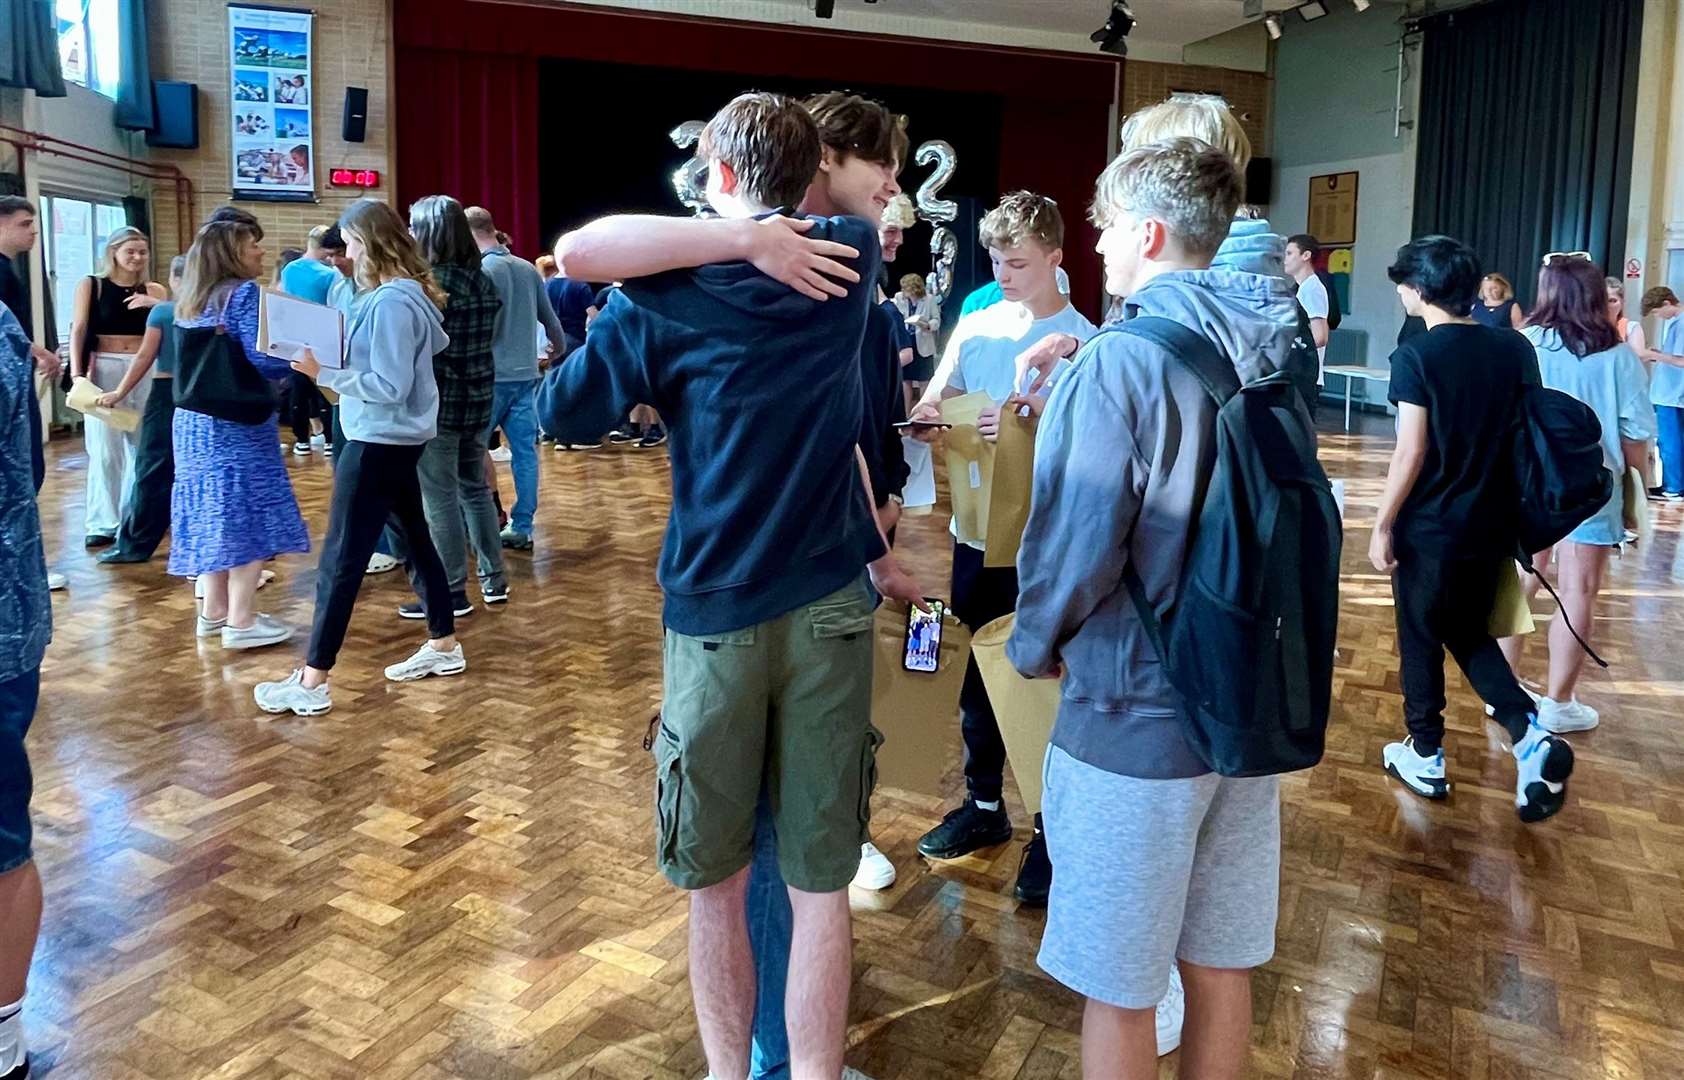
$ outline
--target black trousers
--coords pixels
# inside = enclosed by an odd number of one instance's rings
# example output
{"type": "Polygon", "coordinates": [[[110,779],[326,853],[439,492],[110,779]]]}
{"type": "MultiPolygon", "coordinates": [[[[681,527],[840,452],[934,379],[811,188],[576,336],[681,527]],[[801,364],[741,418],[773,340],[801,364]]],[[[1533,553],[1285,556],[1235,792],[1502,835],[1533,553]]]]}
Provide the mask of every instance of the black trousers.
{"type": "Polygon", "coordinates": [[[149,559],[169,529],[174,472],[173,439],[173,381],[167,377],[153,381],[142,415],[132,487],[125,502],[125,510],[115,542],[115,550],[149,559]]]}
{"type": "MultiPolygon", "coordinates": [[[[1001,799],[1006,750],[980,671],[973,656],[968,661],[960,696],[962,738],[965,746],[964,772],[969,793],[974,799],[986,802],[1001,799]]],[[[955,542],[952,569],[952,611],[972,633],[984,625],[1016,610],[1019,578],[1015,567],[986,568],[983,551],[955,542]]]]}
{"type": "Polygon", "coordinates": [[[1444,654],[1447,648],[1478,695],[1495,710],[1495,717],[1515,741],[1524,736],[1535,706],[1521,687],[1488,628],[1501,573],[1514,573],[1513,560],[1503,557],[1448,559],[1400,550],[1393,578],[1401,683],[1405,699],[1405,721],[1419,753],[1431,756],[1443,742],[1445,704],[1444,654]]]}
{"type": "Polygon", "coordinates": [[[298,442],[309,442],[312,432],[310,422],[312,418],[324,418],[328,416],[330,409],[313,380],[297,372],[292,372],[289,385],[289,418],[294,440],[298,442]]]}
{"type": "Polygon", "coordinates": [[[390,524],[404,539],[427,618],[429,636],[435,640],[453,634],[453,608],[447,574],[432,542],[422,507],[417,467],[423,448],[349,441],[336,457],[333,496],[319,565],[315,614],[306,662],[319,670],[331,670],[342,645],[367,565],[383,529],[390,524]]]}

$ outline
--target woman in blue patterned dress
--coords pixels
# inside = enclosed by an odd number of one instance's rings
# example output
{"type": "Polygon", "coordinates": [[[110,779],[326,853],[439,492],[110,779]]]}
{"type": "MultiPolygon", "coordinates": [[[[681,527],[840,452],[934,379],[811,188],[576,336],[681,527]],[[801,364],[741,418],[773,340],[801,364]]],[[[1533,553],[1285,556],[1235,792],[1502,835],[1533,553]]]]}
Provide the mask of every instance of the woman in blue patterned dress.
{"type": "MultiPolygon", "coordinates": [[[[294,629],[253,610],[263,562],[281,553],[309,551],[309,540],[281,454],[277,418],[272,414],[261,424],[243,424],[178,407],[172,424],[176,473],[171,502],[171,545],[167,571],[177,576],[198,576],[203,586],[204,602],[197,621],[198,637],[220,636],[224,648],[253,648],[287,641],[294,629]]],[[[175,315],[178,328],[222,326],[241,343],[245,358],[266,378],[288,377],[290,361],[260,353],[256,347],[259,301],[257,278],[263,271],[262,229],[240,221],[212,221],[201,228],[188,254],[175,315]]]]}

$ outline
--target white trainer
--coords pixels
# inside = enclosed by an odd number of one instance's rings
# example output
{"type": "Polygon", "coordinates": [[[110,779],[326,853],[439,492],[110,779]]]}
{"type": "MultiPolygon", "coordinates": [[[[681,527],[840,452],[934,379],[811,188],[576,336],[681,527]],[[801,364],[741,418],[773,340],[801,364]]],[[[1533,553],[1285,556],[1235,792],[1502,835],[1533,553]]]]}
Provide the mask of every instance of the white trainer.
{"type": "Polygon", "coordinates": [[[63,573],[49,571],[47,575],[47,583],[50,591],[55,591],[64,590],[67,585],[67,578],[63,573]]]}
{"type": "Polygon", "coordinates": [[[852,881],[852,886],[871,891],[878,891],[890,888],[896,882],[897,874],[894,864],[870,841],[862,843],[860,865],[852,881]]]}
{"type": "Polygon", "coordinates": [[[366,574],[379,574],[391,571],[399,565],[399,560],[389,555],[376,552],[370,557],[366,570],[366,574]]]}
{"type": "Polygon", "coordinates": [[[25,1041],[20,1008],[0,1020],[0,1077],[10,1077],[14,1072],[23,1077],[30,1075],[27,1065],[27,1049],[25,1041]]]}
{"type": "Polygon", "coordinates": [[[1178,965],[1172,963],[1170,980],[1167,992],[1155,1008],[1155,1018],[1157,1053],[1159,1057],[1165,1056],[1178,1048],[1181,1042],[1185,1010],[1185,999],[1184,988],[1178,965]]]}
{"type": "Polygon", "coordinates": [[[204,638],[219,636],[226,623],[226,619],[216,620],[211,620],[201,615],[196,617],[196,628],[195,632],[197,637],[204,638]]]}
{"type": "Polygon", "coordinates": [[[1442,747],[1431,757],[1420,755],[1416,750],[1411,736],[1403,741],[1389,744],[1383,749],[1383,763],[1386,771],[1415,793],[1427,799],[1440,800],[1448,797],[1451,788],[1446,776],[1444,755],[1442,747]]]}
{"type": "Polygon", "coordinates": [[[1516,800],[1517,814],[1523,822],[1533,823],[1547,819],[1559,811],[1565,802],[1566,784],[1573,770],[1574,754],[1567,741],[1547,732],[1535,722],[1529,726],[1526,736],[1512,749],[1517,762],[1516,800]]]}
{"type": "Polygon", "coordinates": [[[403,662],[389,666],[385,670],[385,677],[391,681],[412,681],[432,675],[449,676],[462,673],[467,667],[462,647],[459,642],[450,652],[437,651],[429,644],[425,644],[415,653],[403,662]]]}
{"type": "Polygon", "coordinates": [[[489,456],[494,462],[501,463],[508,463],[512,461],[512,450],[507,446],[501,446],[496,449],[489,451],[489,456]]]}
{"type": "Polygon", "coordinates": [[[1559,734],[1591,730],[1599,726],[1599,716],[1596,710],[1574,698],[1564,703],[1546,698],[1540,701],[1537,714],[1537,724],[1548,732],[1559,734]]]}
{"type": "Polygon", "coordinates": [[[284,642],[293,636],[295,628],[279,622],[266,614],[256,614],[251,627],[241,629],[225,624],[221,629],[223,648],[246,649],[264,647],[284,642]]]}
{"type": "Polygon", "coordinates": [[[266,712],[275,714],[289,712],[299,716],[314,716],[327,713],[332,707],[328,683],[324,683],[312,689],[303,685],[303,669],[295,669],[284,681],[259,683],[254,688],[254,699],[259,708],[266,712]]]}

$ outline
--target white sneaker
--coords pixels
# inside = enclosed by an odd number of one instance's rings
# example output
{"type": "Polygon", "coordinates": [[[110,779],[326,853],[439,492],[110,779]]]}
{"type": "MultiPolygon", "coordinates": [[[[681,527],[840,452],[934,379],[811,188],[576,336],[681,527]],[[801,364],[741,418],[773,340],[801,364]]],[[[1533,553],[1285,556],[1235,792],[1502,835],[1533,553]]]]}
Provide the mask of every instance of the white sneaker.
{"type": "Polygon", "coordinates": [[[385,677],[391,681],[408,681],[420,679],[430,675],[448,676],[462,673],[467,667],[462,647],[459,642],[450,652],[439,652],[429,644],[425,644],[415,653],[403,662],[389,666],[385,670],[385,677]]]}
{"type": "Polygon", "coordinates": [[[1523,822],[1532,823],[1544,820],[1559,811],[1565,800],[1566,783],[1573,769],[1574,755],[1567,741],[1551,734],[1535,723],[1529,726],[1527,734],[1513,749],[1517,764],[1516,799],[1517,813],[1523,822]]]}
{"type": "Polygon", "coordinates": [[[25,1041],[20,1010],[0,1021],[0,1077],[8,1077],[15,1071],[26,1078],[27,1049],[25,1041]]]}
{"type": "Polygon", "coordinates": [[[1172,962],[1170,982],[1165,997],[1157,1004],[1155,1012],[1157,1056],[1162,1057],[1177,1049],[1181,1043],[1185,1009],[1185,994],[1179,967],[1172,962]]]}
{"type": "Polygon", "coordinates": [[[277,575],[274,570],[265,569],[260,572],[258,583],[256,589],[260,590],[275,580],[277,575]]]}
{"type": "Polygon", "coordinates": [[[1596,710],[1575,699],[1563,703],[1546,698],[1539,702],[1536,723],[1546,731],[1558,734],[1590,730],[1599,726],[1599,716],[1596,710]]]}
{"type": "Polygon", "coordinates": [[[488,452],[493,462],[504,463],[512,462],[512,452],[510,448],[506,446],[501,446],[488,452]]]}
{"type": "Polygon", "coordinates": [[[332,708],[328,683],[324,683],[314,688],[305,687],[302,682],[303,669],[295,669],[286,679],[278,682],[263,682],[254,686],[254,699],[259,708],[266,712],[278,714],[289,711],[300,716],[314,716],[324,714],[332,708]]]}
{"type": "Polygon", "coordinates": [[[892,862],[871,842],[864,842],[861,847],[861,858],[859,867],[852,881],[852,885],[865,890],[876,891],[887,889],[895,883],[897,876],[896,870],[892,862]]]}
{"type": "Polygon", "coordinates": [[[391,571],[399,565],[399,560],[389,555],[376,552],[370,557],[366,570],[367,574],[379,574],[391,571]]]}
{"type": "Polygon", "coordinates": [[[279,622],[266,614],[256,614],[251,626],[243,629],[225,625],[221,629],[223,648],[246,649],[263,647],[283,642],[294,636],[294,628],[279,622]]]}
{"type": "Polygon", "coordinates": [[[295,442],[292,449],[292,453],[297,456],[309,456],[311,453],[311,446],[309,442],[295,442]]]}
{"type": "Polygon", "coordinates": [[[226,619],[216,620],[210,620],[201,615],[196,617],[196,636],[202,638],[219,636],[226,623],[226,619]]]}
{"type": "Polygon", "coordinates": [[[64,590],[67,585],[67,579],[64,574],[57,572],[48,572],[47,577],[47,583],[50,591],[57,591],[64,590]]]}
{"type": "Polygon", "coordinates": [[[1389,744],[1383,750],[1383,763],[1386,771],[1415,793],[1429,799],[1440,800],[1448,797],[1450,789],[1446,776],[1442,746],[1431,758],[1420,755],[1416,750],[1411,736],[1403,741],[1389,744]]]}
{"type": "Polygon", "coordinates": [[[312,448],[324,448],[326,445],[326,437],[325,432],[314,432],[311,436],[309,441],[312,448]]]}

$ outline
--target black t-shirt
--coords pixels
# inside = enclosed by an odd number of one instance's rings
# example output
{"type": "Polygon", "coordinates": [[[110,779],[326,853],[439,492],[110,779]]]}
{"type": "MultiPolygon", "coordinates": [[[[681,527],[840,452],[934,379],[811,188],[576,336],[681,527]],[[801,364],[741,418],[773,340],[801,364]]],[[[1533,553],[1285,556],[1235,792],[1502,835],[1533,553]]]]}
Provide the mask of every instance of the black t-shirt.
{"type": "Polygon", "coordinates": [[[1396,532],[1401,545],[1422,553],[1450,557],[1482,557],[1512,552],[1516,493],[1508,446],[1523,386],[1540,383],[1536,355],[1526,339],[1510,330],[1454,323],[1439,326],[1399,344],[1391,359],[1390,401],[1418,405],[1428,410],[1428,450],[1420,472],[1398,518],[1396,532]]]}
{"type": "Polygon", "coordinates": [[[31,306],[27,289],[21,277],[25,268],[6,255],[0,253],[0,300],[17,318],[23,328],[25,335],[33,340],[33,322],[31,306]]]}

